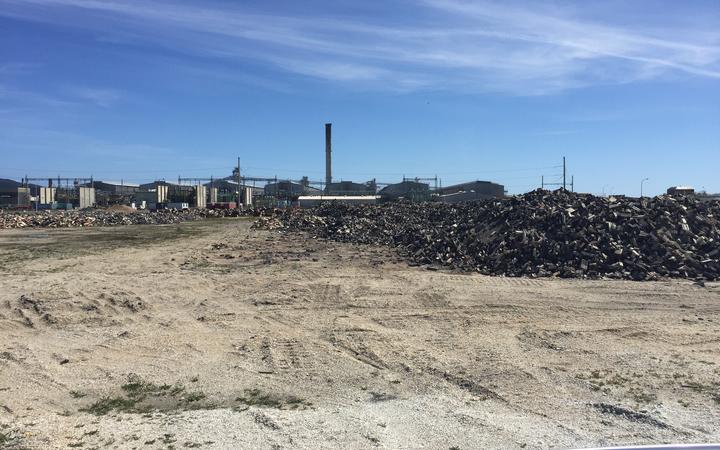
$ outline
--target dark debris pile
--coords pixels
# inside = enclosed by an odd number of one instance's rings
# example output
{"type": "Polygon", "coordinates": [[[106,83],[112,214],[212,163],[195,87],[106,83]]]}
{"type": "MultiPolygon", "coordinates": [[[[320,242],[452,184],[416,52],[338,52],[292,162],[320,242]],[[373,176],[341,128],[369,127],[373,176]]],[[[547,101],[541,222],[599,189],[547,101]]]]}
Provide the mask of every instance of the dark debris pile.
{"type": "Polygon", "coordinates": [[[155,224],[168,224],[210,218],[249,216],[257,216],[265,214],[272,214],[272,211],[250,209],[246,210],[228,209],[221,210],[199,209],[180,210],[170,209],[155,211],[116,212],[100,209],[86,209],[84,210],[60,211],[40,211],[20,212],[8,211],[0,212],[0,229],[15,228],[60,228],[155,224]]]}
{"type": "Polygon", "coordinates": [[[691,198],[658,197],[651,199],[604,198],[561,191],[549,192],[539,190],[505,200],[492,200],[451,205],[438,203],[367,205],[324,204],[314,209],[283,211],[277,216],[284,230],[307,231],[318,237],[347,242],[395,246],[403,254],[419,264],[442,265],[457,269],[494,275],[544,277],[548,276],[650,280],[666,277],[717,280],[720,276],[720,202],[701,202],[691,198]]]}

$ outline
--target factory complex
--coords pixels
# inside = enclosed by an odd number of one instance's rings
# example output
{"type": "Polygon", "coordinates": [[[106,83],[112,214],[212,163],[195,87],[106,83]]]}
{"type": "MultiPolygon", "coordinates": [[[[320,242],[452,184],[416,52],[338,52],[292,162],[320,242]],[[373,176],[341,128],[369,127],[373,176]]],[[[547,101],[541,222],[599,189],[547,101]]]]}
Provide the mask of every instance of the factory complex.
{"type": "Polygon", "coordinates": [[[86,208],[125,205],[147,210],[200,208],[221,209],[232,209],[240,207],[310,207],[329,201],[348,203],[378,203],[403,200],[415,202],[436,201],[451,203],[472,200],[504,197],[506,193],[503,185],[487,181],[473,181],[444,187],[440,185],[437,176],[432,178],[403,177],[401,181],[390,183],[379,182],[375,179],[361,182],[334,179],[332,172],[332,127],[329,122],[325,127],[325,179],[321,181],[311,180],[307,177],[296,179],[250,176],[242,173],[239,161],[229,176],[216,178],[184,178],[180,175],[176,181],[158,180],[142,184],[134,184],[123,181],[99,180],[92,178],[24,177],[19,181],[0,178],[0,208],[33,210],[86,208]]]}

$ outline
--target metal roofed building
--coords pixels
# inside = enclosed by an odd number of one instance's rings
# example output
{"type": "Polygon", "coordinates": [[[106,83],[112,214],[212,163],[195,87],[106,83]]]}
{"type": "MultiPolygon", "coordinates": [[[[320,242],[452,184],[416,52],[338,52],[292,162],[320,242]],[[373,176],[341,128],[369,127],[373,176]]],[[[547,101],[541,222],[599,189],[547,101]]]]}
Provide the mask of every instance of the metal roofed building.
{"type": "Polygon", "coordinates": [[[674,186],[667,189],[667,195],[694,195],[695,191],[693,187],[687,186],[674,186]]]}
{"type": "Polygon", "coordinates": [[[16,181],[8,179],[0,179],[0,205],[9,206],[14,206],[18,204],[19,197],[18,188],[22,187],[22,184],[16,181]]]}
{"type": "Polygon", "coordinates": [[[88,187],[93,186],[96,190],[112,194],[119,195],[130,195],[141,189],[139,184],[111,181],[93,181],[93,183],[87,183],[83,186],[88,187]]]}
{"type": "Polygon", "coordinates": [[[438,199],[443,202],[452,203],[477,200],[497,198],[501,198],[505,196],[505,190],[503,185],[487,181],[478,181],[480,180],[448,186],[439,189],[439,195],[438,199]]]}
{"type": "Polygon", "coordinates": [[[158,186],[173,186],[177,184],[173,183],[163,180],[157,180],[152,182],[140,184],[139,187],[140,190],[148,190],[157,189],[158,186]]]}
{"type": "Polygon", "coordinates": [[[322,192],[318,189],[310,186],[308,184],[300,183],[288,180],[281,180],[276,183],[269,183],[264,186],[264,194],[267,196],[272,196],[284,198],[291,198],[303,195],[318,195],[322,192]]]}
{"type": "MultiPolygon", "coordinates": [[[[217,202],[231,202],[237,200],[238,184],[237,180],[226,179],[219,179],[203,184],[208,189],[208,193],[211,193],[212,189],[217,189],[217,202]]],[[[245,184],[240,184],[241,190],[250,189],[252,197],[263,195],[264,191],[263,187],[257,187],[245,184]]]]}
{"type": "Polygon", "coordinates": [[[386,200],[397,200],[402,198],[414,201],[422,201],[430,199],[430,192],[428,184],[409,180],[398,183],[389,185],[380,190],[379,194],[386,200]]]}
{"type": "Polygon", "coordinates": [[[342,181],[328,184],[325,188],[325,195],[346,196],[358,196],[375,195],[377,191],[377,187],[374,180],[366,183],[357,183],[350,181],[342,181]]]}

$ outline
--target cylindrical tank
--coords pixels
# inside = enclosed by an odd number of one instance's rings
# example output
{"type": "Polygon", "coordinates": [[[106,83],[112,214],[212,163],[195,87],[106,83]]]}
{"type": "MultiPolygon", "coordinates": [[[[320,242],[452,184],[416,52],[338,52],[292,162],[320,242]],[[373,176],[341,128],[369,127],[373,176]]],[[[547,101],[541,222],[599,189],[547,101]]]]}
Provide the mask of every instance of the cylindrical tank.
{"type": "Polygon", "coordinates": [[[242,190],[242,201],[243,205],[248,206],[252,206],[253,202],[252,193],[252,188],[248,187],[244,187],[242,190]]]}

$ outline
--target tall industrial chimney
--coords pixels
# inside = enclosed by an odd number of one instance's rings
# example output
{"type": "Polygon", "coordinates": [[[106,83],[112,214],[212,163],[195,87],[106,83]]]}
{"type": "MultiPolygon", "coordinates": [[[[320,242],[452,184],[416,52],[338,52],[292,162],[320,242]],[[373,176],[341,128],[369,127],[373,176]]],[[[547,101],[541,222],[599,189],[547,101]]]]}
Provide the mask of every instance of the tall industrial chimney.
{"type": "Polygon", "coordinates": [[[332,123],[326,123],[325,126],[326,151],[326,190],[332,182],[332,174],[331,151],[331,131],[332,123]]]}

